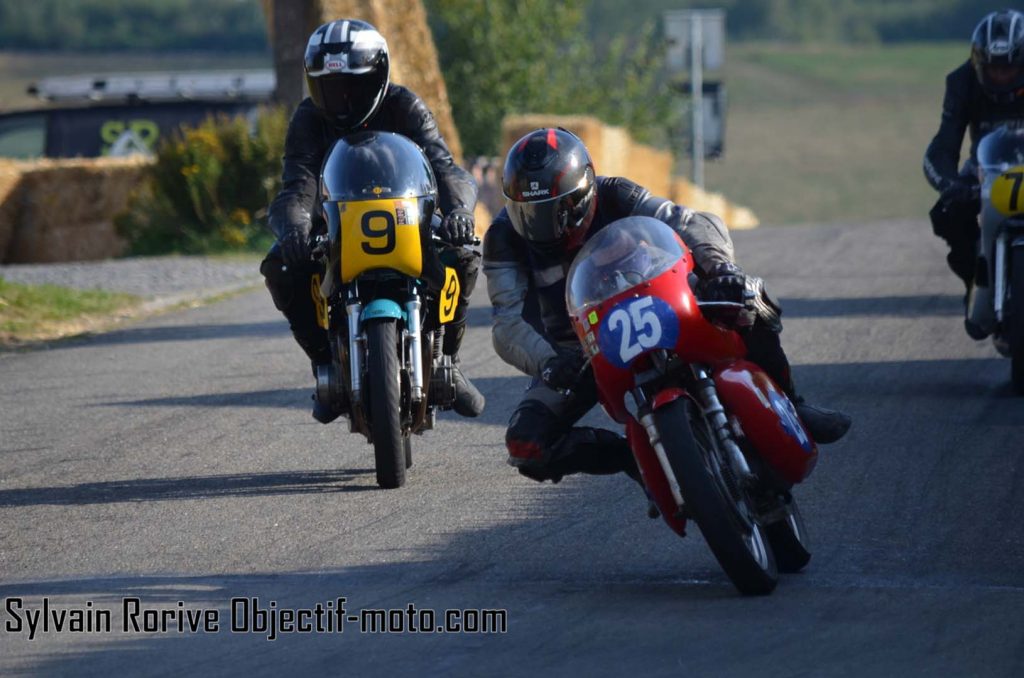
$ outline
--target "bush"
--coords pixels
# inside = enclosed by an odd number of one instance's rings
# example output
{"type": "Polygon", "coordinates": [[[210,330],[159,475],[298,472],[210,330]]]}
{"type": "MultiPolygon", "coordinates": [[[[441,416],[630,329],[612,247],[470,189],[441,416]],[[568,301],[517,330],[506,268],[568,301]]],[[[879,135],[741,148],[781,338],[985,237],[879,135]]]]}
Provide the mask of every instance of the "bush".
{"type": "Polygon", "coordinates": [[[258,250],[268,248],[273,239],[263,222],[267,206],[279,189],[284,139],[288,121],[284,110],[268,109],[259,112],[253,126],[246,118],[221,116],[209,119],[196,128],[183,127],[180,135],[159,147],[155,160],[128,211],[117,220],[118,232],[129,241],[129,253],[138,255],[175,253],[210,253],[234,250],[258,250]]]}

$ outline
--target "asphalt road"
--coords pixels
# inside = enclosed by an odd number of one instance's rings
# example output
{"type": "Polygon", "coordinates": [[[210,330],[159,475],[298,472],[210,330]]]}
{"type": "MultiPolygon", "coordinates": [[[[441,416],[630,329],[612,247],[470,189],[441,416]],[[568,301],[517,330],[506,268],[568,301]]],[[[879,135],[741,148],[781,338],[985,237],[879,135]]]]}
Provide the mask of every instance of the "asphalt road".
{"type": "Polygon", "coordinates": [[[463,364],[489,400],[479,421],[443,415],[436,429],[415,440],[415,463],[406,488],[383,492],[374,485],[371,449],[342,424],[322,426],[309,419],[309,369],[263,291],[45,350],[0,356],[0,665],[1,675],[571,675],[810,676],[1024,676],[1024,403],[1008,386],[1009,365],[986,342],[973,343],[962,331],[957,283],[945,269],[939,244],[921,221],[757,230],[735,234],[741,265],[765,278],[786,309],[784,341],[807,399],[845,409],[856,421],[846,440],[824,449],[818,469],[797,493],[814,542],[814,557],[804,574],[785,576],[770,598],[739,597],[694,529],[685,540],[645,516],[645,500],[626,477],[571,477],[556,486],[521,479],[505,462],[503,426],[526,381],[496,358],[489,342],[487,297],[478,294],[463,364]],[[308,608],[344,596],[348,613],[378,609],[507,609],[506,634],[364,634],[352,623],[342,633],[288,634],[230,633],[231,600],[258,597],[265,608],[308,608]],[[216,633],[123,633],[120,610],[124,597],[138,597],[142,609],[216,609],[221,625],[216,633]],[[21,632],[11,630],[13,597],[26,608],[112,610],[112,633],[41,632],[29,641],[26,615],[21,632]]]}

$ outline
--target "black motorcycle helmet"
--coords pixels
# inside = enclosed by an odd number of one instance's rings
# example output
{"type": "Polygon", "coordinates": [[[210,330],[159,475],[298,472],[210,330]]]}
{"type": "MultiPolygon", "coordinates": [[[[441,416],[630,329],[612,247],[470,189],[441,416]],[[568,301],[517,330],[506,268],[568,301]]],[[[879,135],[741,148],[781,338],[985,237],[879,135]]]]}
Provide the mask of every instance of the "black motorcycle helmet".
{"type": "Polygon", "coordinates": [[[984,17],[975,29],[972,37],[971,58],[978,80],[986,94],[995,101],[1002,103],[1011,103],[1024,92],[1024,14],[1015,10],[1003,10],[991,13],[984,17]]]}
{"type": "Polygon", "coordinates": [[[575,135],[564,129],[545,128],[536,130],[519,139],[507,153],[503,175],[503,190],[507,212],[515,231],[536,250],[551,254],[558,254],[581,247],[596,211],[596,178],[592,160],[583,142],[575,135]]]}
{"type": "Polygon", "coordinates": [[[304,67],[308,89],[313,102],[324,115],[342,129],[351,130],[366,122],[380,107],[388,87],[389,79],[389,56],[386,41],[371,24],[359,20],[338,20],[323,25],[316,29],[310,37],[305,54],[304,67]]]}

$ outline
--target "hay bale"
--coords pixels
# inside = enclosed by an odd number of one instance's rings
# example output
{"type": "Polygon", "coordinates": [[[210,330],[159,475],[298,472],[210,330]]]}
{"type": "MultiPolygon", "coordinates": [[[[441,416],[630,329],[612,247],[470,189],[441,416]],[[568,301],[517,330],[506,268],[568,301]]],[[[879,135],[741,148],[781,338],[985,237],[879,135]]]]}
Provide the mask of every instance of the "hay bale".
{"type": "Polygon", "coordinates": [[[145,168],[152,162],[144,157],[48,160],[20,163],[21,175],[16,223],[5,259],[10,263],[70,261],[107,258],[122,253],[127,245],[116,233],[114,218],[126,208],[130,194],[140,184],[145,168]]]}
{"type": "Polygon", "coordinates": [[[14,161],[0,160],[0,262],[6,262],[8,250],[15,231],[19,210],[20,198],[21,170],[14,161]]]}
{"type": "Polygon", "coordinates": [[[649,146],[634,143],[630,148],[629,164],[628,168],[629,172],[626,176],[649,189],[652,194],[663,197],[669,197],[672,189],[672,179],[673,159],[671,153],[655,149],[649,146]]]}
{"type": "Polygon", "coordinates": [[[716,193],[710,193],[701,189],[685,179],[675,177],[672,182],[670,198],[675,202],[696,210],[712,212],[721,216],[730,230],[745,229],[753,228],[759,225],[759,221],[755,214],[748,208],[736,205],[727,200],[723,195],[716,193]]]}
{"type": "Polygon", "coordinates": [[[475,229],[475,234],[482,239],[493,220],[493,216],[490,210],[485,206],[483,202],[478,202],[475,207],[474,211],[475,229]]]}

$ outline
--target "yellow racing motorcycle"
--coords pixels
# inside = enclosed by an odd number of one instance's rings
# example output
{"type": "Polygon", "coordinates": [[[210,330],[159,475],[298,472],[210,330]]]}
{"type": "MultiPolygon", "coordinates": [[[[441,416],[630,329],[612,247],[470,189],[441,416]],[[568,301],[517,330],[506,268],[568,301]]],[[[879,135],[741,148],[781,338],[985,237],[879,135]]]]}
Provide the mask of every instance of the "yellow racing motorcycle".
{"type": "Polygon", "coordinates": [[[1024,129],[1002,126],[982,138],[978,145],[977,156],[981,192],[980,235],[974,285],[969,296],[968,309],[969,331],[978,340],[991,334],[995,348],[1004,356],[1011,358],[1011,378],[1017,393],[1024,396],[1024,190],[1024,129]]]}
{"type": "Polygon", "coordinates": [[[313,255],[323,264],[323,272],[312,277],[319,324],[328,331],[333,363],[318,368],[316,398],[338,412],[347,412],[351,431],[364,434],[374,449],[377,483],[383,488],[402,487],[412,462],[411,435],[433,428],[436,409],[450,409],[456,396],[451,357],[441,354],[445,325],[454,319],[461,285],[453,267],[445,266],[433,242],[437,188],[427,157],[413,141],[394,133],[366,131],[336,141],[323,163],[320,180],[321,203],[328,234],[319,238],[313,255]]]}

